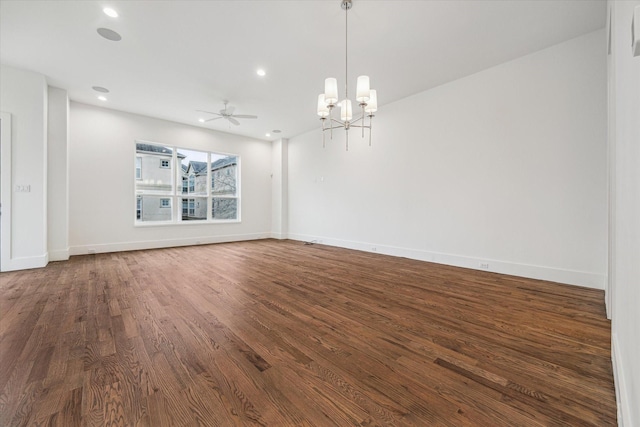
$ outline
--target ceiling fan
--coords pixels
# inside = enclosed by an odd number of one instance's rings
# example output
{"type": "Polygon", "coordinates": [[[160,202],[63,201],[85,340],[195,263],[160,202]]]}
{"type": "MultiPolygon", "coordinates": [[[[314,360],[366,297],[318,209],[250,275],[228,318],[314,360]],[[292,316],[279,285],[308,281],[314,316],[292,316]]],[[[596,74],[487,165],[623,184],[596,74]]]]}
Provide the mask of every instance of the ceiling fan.
{"type": "Polygon", "coordinates": [[[212,112],[200,110],[196,111],[218,116],[207,120],[204,120],[204,122],[208,122],[219,119],[223,118],[227,120],[231,123],[237,126],[241,123],[236,119],[257,119],[257,116],[253,115],[247,115],[233,114],[235,108],[232,106],[228,106],[228,100],[223,100],[224,108],[219,111],[219,113],[212,112]]]}

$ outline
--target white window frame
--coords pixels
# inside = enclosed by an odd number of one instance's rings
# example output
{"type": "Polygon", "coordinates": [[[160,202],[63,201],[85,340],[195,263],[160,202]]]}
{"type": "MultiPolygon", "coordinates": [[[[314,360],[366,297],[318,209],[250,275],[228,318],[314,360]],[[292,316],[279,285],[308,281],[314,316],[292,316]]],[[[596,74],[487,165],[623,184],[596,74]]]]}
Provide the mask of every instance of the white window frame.
{"type": "MultiPolygon", "coordinates": [[[[207,151],[195,148],[177,146],[142,140],[136,140],[133,145],[135,156],[135,181],[142,181],[142,156],[137,152],[136,144],[148,144],[167,148],[172,150],[172,155],[166,168],[173,169],[172,189],[170,193],[148,193],[143,190],[134,190],[135,196],[136,210],[134,214],[134,225],[138,227],[207,224],[230,223],[241,223],[241,157],[237,154],[214,151],[207,151]],[[207,154],[207,175],[206,179],[207,187],[206,194],[193,194],[187,178],[187,194],[183,193],[182,178],[183,171],[178,156],[178,150],[200,151],[207,154]],[[212,155],[216,157],[226,156],[235,158],[235,195],[213,195],[213,188],[211,166],[212,155]],[[163,199],[169,199],[172,216],[170,221],[143,221],[138,218],[138,212],[142,213],[142,199],[144,195],[161,197],[160,205],[163,199]],[[236,218],[230,219],[216,219],[212,217],[213,204],[215,198],[231,198],[236,199],[236,218]],[[183,220],[183,206],[182,199],[188,199],[187,206],[187,216],[195,216],[195,207],[196,197],[206,203],[206,219],[192,220],[183,220]],[[193,202],[193,209],[189,209],[189,201],[193,202]],[[140,204],[137,203],[140,196],[140,204]]],[[[195,193],[196,182],[194,177],[193,193],[195,193]]]]}
{"type": "Polygon", "coordinates": [[[167,159],[160,159],[160,168],[165,168],[167,169],[171,167],[171,161],[167,159]],[[165,163],[166,161],[166,165],[165,167],[165,163]]]}
{"type": "Polygon", "coordinates": [[[166,197],[168,198],[160,198],[160,208],[170,208],[171,206],[171,197],[166,197]],[[166,200],[166,205],[165,203],[166,200]]]}

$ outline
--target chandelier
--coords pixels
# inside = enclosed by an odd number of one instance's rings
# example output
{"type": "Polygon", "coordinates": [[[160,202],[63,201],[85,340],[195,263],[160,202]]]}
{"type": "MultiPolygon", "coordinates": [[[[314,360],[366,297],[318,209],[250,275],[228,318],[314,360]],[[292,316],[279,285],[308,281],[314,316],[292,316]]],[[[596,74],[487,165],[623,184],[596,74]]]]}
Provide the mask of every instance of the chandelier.
{"type": "Polygon", "coordinates": [[[341,6],[345,11],[345,98],[339,102],[337,78],[326,78],[324,92],[318,96],[317,111],[322,123],[323,147],[325,146],[325,132],[329,131],[332,140],[333,129],[345,128],[346,140],[346,148],[348,152],[348,132],[351,127],[361,128],[363,139],[365,129],[368,129],[369,137],[369,145],[371,145],[371,134],[373,113],[377,111],[377,96],[376,91],[370,88],[369,77],[364,75],[357,77],[356,96],[361,112],[360,116],[354,119],[351,101],[348,97],[348,87],[347,83],[348,75],[348,10],[352,8],[352,0],[341,0],[341,6]],[[336,106],[340,106],[340,119],[334,118],[331,113],[336,106]],[[368,117],[368,124],[365,123],[368,117]]]}

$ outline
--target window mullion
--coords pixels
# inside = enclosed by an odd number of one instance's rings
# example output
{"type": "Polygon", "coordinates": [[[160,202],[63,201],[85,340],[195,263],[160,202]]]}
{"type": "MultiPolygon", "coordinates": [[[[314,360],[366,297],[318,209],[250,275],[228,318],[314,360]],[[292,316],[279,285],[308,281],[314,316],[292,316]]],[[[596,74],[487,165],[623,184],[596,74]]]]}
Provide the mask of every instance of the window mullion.
{"type": "Polygon", "coordinates": [[[212,221],[212,211],[213,207],[212,192],[212,183],[213,175],[211,169],[211,154],[209,151],[207,154],[207,195],[206,199],[207,211],[207,221],[212,221]]]}
{"type": "Polygon", "coordinates": [[[173,202],[171,207],[172,211],[172,218],[174,223],[178,223],[178,205],[179,205],[177,197],[177,187],[178,171],[179,169],[177,163],[177,147],[173,146],[172,149],[172,164],[174,171],[174,175],[172,181],[172,200],[173,202]]]}

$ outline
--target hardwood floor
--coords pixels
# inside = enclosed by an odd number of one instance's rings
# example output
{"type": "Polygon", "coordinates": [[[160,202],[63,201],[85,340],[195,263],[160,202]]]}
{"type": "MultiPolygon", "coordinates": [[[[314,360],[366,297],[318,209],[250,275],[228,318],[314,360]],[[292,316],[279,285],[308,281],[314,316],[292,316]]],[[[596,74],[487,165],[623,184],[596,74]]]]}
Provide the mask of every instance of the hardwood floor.
{"type": "Polygon", "coordinates": [[[475,426],[615,426],[616,412],[610,353],[610,325],[604,313],[603,292],[599,291],[324,246],[288,241],[260,241],[73,257],[67,262],[52,263],[44,269],[0,274],[0,426],[46,425],[128,426],[348,426],[352,425],[475,426]]]}

